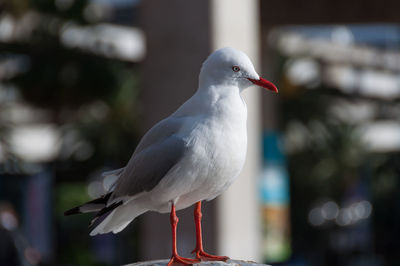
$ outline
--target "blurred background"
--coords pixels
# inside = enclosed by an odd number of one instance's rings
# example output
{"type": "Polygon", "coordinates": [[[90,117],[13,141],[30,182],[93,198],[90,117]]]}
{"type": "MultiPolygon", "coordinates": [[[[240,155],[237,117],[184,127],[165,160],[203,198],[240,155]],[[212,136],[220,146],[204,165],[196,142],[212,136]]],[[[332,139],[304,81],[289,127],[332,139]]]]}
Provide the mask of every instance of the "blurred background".
{"type": "MultiPolygon", "coordinates": [[[[0,2],[0,265],[120,265],[141,260],[169,258],[171,245],[168,214],[148,213],[136,219],[123,233],[89,237],[87,228],[91,215],[63,217],[64,211],[104,193],[112,180],[103,179],[100,172],[121,167],[127,162],[141,137],[154,123],[167,116],[196,91],[199,68],[210,52],[220,47],[231,46],[245,51],[251,58],[260,74],[276,84],[280,92],[277,96],[252,86],[244,94],[249,110],[249,148],[247,161],[241,177],[225,194],[202,206],[205,250],[238,259],[250,259],[270,264],[295,266],[400,265],[400,62],[400,22],[398,1],[326,0],[322,1],[192,0],[82,0],[26,1],[10,0],[0,2]]],[[[193,209],[179,211],[178,246],[181,255],[188,256],[194,245],[193,209]]]]}

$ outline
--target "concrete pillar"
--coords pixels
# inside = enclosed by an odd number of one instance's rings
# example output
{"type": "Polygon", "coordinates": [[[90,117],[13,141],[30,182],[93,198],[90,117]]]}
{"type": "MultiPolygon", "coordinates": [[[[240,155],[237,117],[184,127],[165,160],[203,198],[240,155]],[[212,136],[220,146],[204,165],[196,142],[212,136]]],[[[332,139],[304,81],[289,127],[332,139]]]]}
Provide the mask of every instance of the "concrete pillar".
{"type": "MultiPolygon", "coordinates": [[[[257,87],[251,87],[243,93],[248,109],[248,143],[247,160],[241,175],[235,183],[224,194],[217,198],[217,212],[218,252],[232,258],[248,259],[258,261],[260,257],[259,245],[260,241],[258,198],[257,189],[257,180],[260,174],[261,160],[261,136],[260,97],[263,90],[257,87]]],[[[256,68],[260,71],[259,22],[259,4],[258,0],[243,1],[239,0],[212,0],[210,6],[211,18],[212,50],[226,46],[230,46],[242,50],[250,57],[256,68]]]]}
{"type": "MultiPolygon", "coordinates": [[[[156,123],[173,112],[195,92],[198,86],[198,76],[202,62],[206,59],[210,51],[209,16],[209,1],[185,0],[146,0],[141,3],[141,25],[146,35],[147,51],[146,58],[142,66],[141,77],[141,129],[143,134],[156,123]]],[[[139,256],[141,260],[168,258],[171,254],[171,244],[169,214],[147,213],[139,218],[140,228],[140,247],[139,256]]],[[[195,229],[193,219],[193,207],[177,212],[179,218],[178,231],[178,250],[182,256],[189,256],[191,251],[195,246],[195,229]]],[[[204,245],[209,251],[215,252],[214,205],[206,202],[203,206],[203,230],[205,234],[204,245]]]]}

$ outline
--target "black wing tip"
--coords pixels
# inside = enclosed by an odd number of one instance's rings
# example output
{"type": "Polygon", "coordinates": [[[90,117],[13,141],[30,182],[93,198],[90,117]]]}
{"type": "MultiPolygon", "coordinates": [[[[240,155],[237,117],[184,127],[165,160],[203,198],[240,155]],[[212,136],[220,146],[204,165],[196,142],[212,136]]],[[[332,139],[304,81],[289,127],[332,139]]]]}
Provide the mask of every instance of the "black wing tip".
{"type": "Polygon", "coordinates": [[[64,212],[64,216],[74,215],[75,214],[79,214],[84,213],[79,209],[83,206],[92,203],[96,203],[100,204],[101,203],[106,204],[110,197],[112,193],[113,192],[108,192],[110,193],[105,194],[98,198],[85,203],[85,204],[75,207],[64,212]]]}
{"type": "Polygon", "coordinates": [[[89,230],[91,231],[95,229],[108,215],[110,215],[113,210],[123,204],[123,201],[118,201],[120,202],[115,202],[109,206],[104,208],[97,213],[94,218],[90,221],[89,226],[89,230]]]}
{"type": "Polygon", "coordinates": [[[123,201],[118,201],[120,202],[115,202],[109,206],[105,207],[98,212],[95,216],[94,218],[100,217],[101,216],[106,213],[110,212],[119,206],[123,204],[123,201]]]}
{"type": "Polygon", "coordinates": [[[64,216],[74,215],[75,214],[79,214],[83,212],[80,211],[80,207],[77,207],[70,209],[64,212],[64,216]]]}

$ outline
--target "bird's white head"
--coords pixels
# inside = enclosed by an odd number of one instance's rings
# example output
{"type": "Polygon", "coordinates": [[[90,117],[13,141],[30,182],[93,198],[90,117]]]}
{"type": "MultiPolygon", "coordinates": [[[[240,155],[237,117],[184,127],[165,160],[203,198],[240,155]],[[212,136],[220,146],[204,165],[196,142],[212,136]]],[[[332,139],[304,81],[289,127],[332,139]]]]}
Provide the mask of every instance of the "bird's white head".
{"type": "Polygon", "coordinates": [[[206,87],[212,85],[234,86],[239,88],[241,91],[254,84],[275,92],[278,92],[276,86],[270,82],[260,77],[255,70],[253,64],[245,53],[230,47],[226,47],[215,51],[209,56],[203,64],[200,72],[199,81],[200,87],[206,87]]]}

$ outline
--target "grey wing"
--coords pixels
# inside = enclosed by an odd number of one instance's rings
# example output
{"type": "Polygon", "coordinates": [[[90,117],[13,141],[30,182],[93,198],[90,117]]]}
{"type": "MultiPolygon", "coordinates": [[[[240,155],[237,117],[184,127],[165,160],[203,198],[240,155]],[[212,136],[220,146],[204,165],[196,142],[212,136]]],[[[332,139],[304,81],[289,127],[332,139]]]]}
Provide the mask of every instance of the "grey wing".
{"type": "Polygon", "coordinates": [[[141,140],[134,152],[133,156],[150,146],[163,140],[177,133],[184,122],[185,118],[183,117],[179,118],[175,117],[169,117],[163,120],[162,120],[152,127],[144,136],[141,140]]]}
{"type": "MultiPolygon", "coordinates": [[[[183,122],[184,118],[169,117],[163,120],[162,120],[152,127],[144,136],[136,148],[127,166],[133,167],[133,160],[135,160],[136,156],[144,150],[156,143],[160,143],[170,137],[178,131],[183,122]]],[[[123,176],[127,176],[124,173],[125,167],[118,169],[109,171],[102,173],[103,177],[114,175],[116,176],[116,180],[112,182],[110,191],[115,191],[117,184],[123,182],[118,180],[123,176]]],[[[132,172],[132,170],[127,170],[128,172],[132,172]]],[[[142,158],[145,155],[141,155],[142,158]]],[[[111,197],[112,199],[116,197],[111,197]]]]}
{"type": "Polygon", "coordinates": [[[127,196],[132,196],[141,192],[152,190],[168,172],[171,169],[179,162],[184,155],[186,148],[185,142],[181,137],[174,135],[166,138],[145,148],[138,152],[136,151],[122,173],[115,187],[112,197],[112,199],[127,196]]]}

